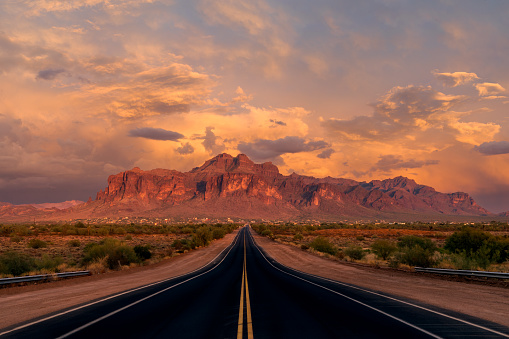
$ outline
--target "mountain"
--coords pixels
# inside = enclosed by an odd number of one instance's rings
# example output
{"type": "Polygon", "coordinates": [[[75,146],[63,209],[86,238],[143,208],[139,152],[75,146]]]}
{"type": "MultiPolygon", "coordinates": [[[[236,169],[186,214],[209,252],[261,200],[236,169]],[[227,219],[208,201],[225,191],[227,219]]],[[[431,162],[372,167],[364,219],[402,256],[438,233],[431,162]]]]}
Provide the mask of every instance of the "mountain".
{"type": "MultiPolygon", "coordinates": [[[[404,177],[366,182],[331,177],[317,178],[295,174],[287,176],[280,174],[278,168],[270,162],[256,164],[243,154],[233,157],[228,154],[220,154],[188,172],[180,172],[175,170],[157,169],[146,171],[136,168],[109,177],[107,187],[97,193],[96,199],[66,209],[43,213],[32,206],[19,207],[7,206],[6,210],[11,209],[10,215],[30,215],[34,213],[50,220],[59,219],[134,216],[174,218],[205,217],[218,218],[235,217],[252,219],[287,220],[307,219],[322,220],[340,220],[347,218],[373,219],[378,218],[408,218],[419,219],[422,215],[438,219],[442,216],[488,216],[493,215],[480,206],[466,193],[440,193],[431,187],[418,184],[413,180],[404,177]]],[[[0,219],[4,207],[0,206],[0,219]]]]}

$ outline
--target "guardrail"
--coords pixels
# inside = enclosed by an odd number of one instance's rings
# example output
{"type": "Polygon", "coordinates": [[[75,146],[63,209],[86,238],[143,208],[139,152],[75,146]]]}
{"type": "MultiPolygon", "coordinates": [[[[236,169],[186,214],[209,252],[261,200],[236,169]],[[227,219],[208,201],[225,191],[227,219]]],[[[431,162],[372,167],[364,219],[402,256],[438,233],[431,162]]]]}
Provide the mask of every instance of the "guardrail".
{"type": "Polygon", "coordinates": [[[503,279],[509,279],[509,273],[497,272],[478,271],[460,270],[449,269],[427,268],[415,267],[415,272],[423,272],[436,274],[457,275],[464,276],[479,277],[483,277],[503,279]]]}
{"type": "Polygon", "coordinates": [[[90,271],[76,271],[74,272],[65,272],[53,274],[37,275],[17,277],[0,279],[0,285],[11,284],[15,283],[28,282],[46,280],[52,280],[60,278],[66,278],[70,277],[90,275],[90,271]]]}

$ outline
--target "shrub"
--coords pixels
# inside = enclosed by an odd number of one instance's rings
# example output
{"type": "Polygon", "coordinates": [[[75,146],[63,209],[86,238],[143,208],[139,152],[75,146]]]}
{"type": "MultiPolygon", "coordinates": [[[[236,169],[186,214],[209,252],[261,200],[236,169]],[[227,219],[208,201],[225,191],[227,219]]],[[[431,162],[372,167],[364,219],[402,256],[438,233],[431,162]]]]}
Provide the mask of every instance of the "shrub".
{"type": "Polygon", "coordinates": [[[135,252],[137,257],[142,260],[146,260],[151,258],[152,256],[152,254],[150,250],[150,245],[136,245],[134,248],[134,252],[135,252]]]}
{"type": "Polygon", "coordinates": [[[209,227],[205,226],[202,226],[195,231],[197,232],[193,235],[193,239],[197,247],[198,246],[207,246],[213,238],[213,234],[209,227]]]}
{"type": "Polygon", "coordinates": [[[55,257],[50,257],[49,255],[45,254],[42,258],[36,261],[36,265],[38,269],[41,269],[54,270],[64,262],[63,258],[59,256],[55,257]]]}
{"type": "Polygon", "coordinates": [[[396,254],[396,260],[400,262],[411,266],[426,267],[432,267],[436,265],[436,262],[433,257],[434,255],[434,250],[433,252],[429,250],[423,248],[419,246],[416,246],[412,248],[406,248],[400,252],[396,254]]]}
{"type": "Polygon", "coordinates": [[[309,244],[309,248],[310,247],[317,251],[330,254],[333,255],[337,252],[333,244],[331,244],[327,238],[321,237],[317,237],[309,244]]]}
{"type": "Polygon", "coordinates": [[[494,262],[501,263],[505,261],[509,258],[509,240],[494,236],[490,234],[474,228],[464,228],[460,231],[456,232],[446,239],[444,248],[450,252],[462,255],[477,262],[480,267],[485,268],[494,262]]]}
{"type": "Polygon", "coordinates": [[[397,255],[395,259],[398,262],[412,266],[427,267],[434,267],[437,263],[434,258],[434,254],[436,250],[436,246],[430,239],[413,236],[404,236],[399,238],[398,247],[402,249],[397,255]]]}
{"type": "Polygon", "coordinates": [[[14,252],[7,252],[0,256],[0,273],[5,274],[9,274],[14,276],[18,276],[22,274],[30,271],[36,268],[35,261],[33,258],[25,254],[12,251],[14,252]]]}
{"type": "Polygon", "coordinates": [[[124,265],[128,265],[134,262],[140,262],[135,252],[132,247],[122,244],[119,240],[107,238],[98,243],[90,243],[85,246],[84,251],[84,256],[83,261],[85,264],[105,258],[106,264],[110,269],[114,269],[124,265]]]}
{"type": "Polygon", "coordinates": [[[125,265],[128,265],[132,263],[139,262],[138,258],[132,247],[125,245],[121,245],[114,248],[108,255],[106,261],[107,264],[110,269],[117,269],[125,265]]]}
{"type": "Polygon", "coordinates": [[[214,239],[220,239],[224,237],[226,233],[222,228],[216,228],[213,230],[212,237],[214,239]]]}
{"type": "Polygon", "coordinates": [[[344,254],[353,260],[360,260],[364,258],[366,254],[366,252],[359,246],[350,246],[344,250],[344,254]]]}
{"type": "Polygon", "coordinates": [[[421,247],[422,249],[432,251],[434,252],[436,250],[436,246],[433,241],[427,238],[423,238],[416,236],[403,236],[398,239],[399,241],[397,245],[401,248],[413,248],[417,246],[421,247]]]}
{"type": "Polygon", "coordinates": [[[194,249],[196,246],[193,240],[183,239],[178,240],[178,239],[173,242],[172,246],[176,251],[181,253],[187,250],[188,251],[194,249]]]}
{"type": "Polygon", "coordinates": [[[268,229],[263,230],[260,234],[260,235],[268,237],[272,239],[274,237],[272,232],[268,229]]]}
{"type": "Polygon", "coordinates": [[[79,240],[75,239],[71,240],[68,243],[69,246],[72,247],[77,247],[81,246],[81,242],[79,240]]]}
{"type": "Polygon", "coordinates": [[[371,248],[378,258],[380,258],[383,260],[387,260],[397,249],[397,247],[391,242],[387,240],[382,239],[378,239],[372,244],[371,248]]]}
{"type": "Polygon", "coordinates": [[[12,237],[11,235],[10,241],[13,242],[18,243],[22,241],[23,239],[22,237],[17,235],[13,235],[12,237]]]}
{"type": "Polygon", "coordinates": [[[303,235],[300,233],[298,233],[294,235],[293,240],[296,241],[301,241],[303,239],[303,235]]]}
{"type": "Polygon", "coordinates": [[[45,248],[47,247],[47,243],[39,239],[34,238],[29,241],[28,246],[29,247],[34,249],[45,248]]]}

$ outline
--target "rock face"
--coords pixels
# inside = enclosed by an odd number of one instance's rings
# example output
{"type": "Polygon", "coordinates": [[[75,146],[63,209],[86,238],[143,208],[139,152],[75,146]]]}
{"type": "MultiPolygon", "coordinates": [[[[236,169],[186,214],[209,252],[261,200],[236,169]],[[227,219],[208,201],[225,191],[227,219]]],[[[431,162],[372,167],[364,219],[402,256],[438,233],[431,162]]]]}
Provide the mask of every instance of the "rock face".
{"type": "Polygon", "coordinates": [[[98,193],[95,201],[87,203],[95,214],[107,214],[108,210],[143,215],[143,212],[159,216],[201,216],[220,217],[231,216],[253,218],[286,219],[296,218],[306,215],[314,218],[352,216],[374,216],[383,213],[403,213],[433,215],[467,215],[476,216],[491,215],[488,211],[481,207],[466,193],[456,193],[446,194],[438,192],[430,187],[418,184],[413,180],[403,177],[398,177],[381,181],[375,180],[368,183],[345,179],[327,177],[319,179],[295,174],[288,176],[280,174],[277,167],[271,163],[256,164],[243,154],[233,157],[228,154],[220,154],[188,172],[184,173],[172,170],[157,169],[149,171],[143,171],[138,168],[110,176],[108,180],[108,188],[98,193]]]}
{"type": "MultiPolygon", "coordinates": [[[[413,215],[442,216],[447,215],[486,216],[491,214],[479,205],[466,193],[440,193],[430,187],[418,184],[413,180],[404,177],[366,182],[337,178],[316,178],[294,174],[287,176],[280,174],[278,168],[271,163],[256,164],[243,154],[233,157],[228,154],[220,154],[188,172],[183,173],[175,170],[157,169],[146,171],[136,168],[108,177],[108,187],[97,193],[96,200],[87,202],[56,213],[53,217],[69,218],[73,216],[79,218],[133,216],[158,217],[214,217],[218,218],[233,217],[278,220],[314,219],[319,220],[340,219],[346,217],[372,218],[402,215],[413,215]]],[[[0,206],[0,211],[12,213],[13,206],[0,206]]],[[[30,213],[27,205],[22,213],[30,213]]]]}

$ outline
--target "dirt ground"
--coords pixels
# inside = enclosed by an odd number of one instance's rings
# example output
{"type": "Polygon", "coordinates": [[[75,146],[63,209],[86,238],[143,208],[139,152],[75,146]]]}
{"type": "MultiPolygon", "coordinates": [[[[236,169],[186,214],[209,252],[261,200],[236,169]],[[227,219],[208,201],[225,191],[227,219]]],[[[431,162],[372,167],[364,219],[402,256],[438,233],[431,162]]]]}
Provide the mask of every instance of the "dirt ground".
{"type": "MultiPolygon", "coordinates": [[[[485,319],[509,327],[509,288],[471,284],[463,282],[451,281],[420,275],[396,271],[349,265],[322,258],[294,247],[274,242],[267,238],[255,235],[255,239],[270,255],[283,264],[299,270],[378,291],[422,302],[485,319]]],[[[232,241],[236,231],[222,239],[213,242],[209,247],[200,249],[166,260],[154,265],[134,268],[129,270],[44,284],[0,289],[0,329],[67,308],[133,288],[186,273],[202,266],[211,260],[232,241]]]]}
{"type": "Polygon", "coordinates": [[[0,329],[70,307],[154,282],[181,275],[194,270],[208,263],[226,247],[231,243],[238,231],[234,231],[221,239],[213,241],[211,245],[163,261],[157,264],[143,267],[138,267],[127,270],[49,283],[0,289],[0,329]]]}
{"type": "Polygon", "coordinates": [[[295,247],[279,243],[255,234],[255,240],[275,259],[285,265],[307,273],[313,274],[362,287],[422,302],[439,307],[463,313],[497,323],[509,327],[509,289],[501,286],[489,286],[456,281],[450,281],[424,275],[368,267],[349,265],[323,258],[301,250],[295,247]]]}

